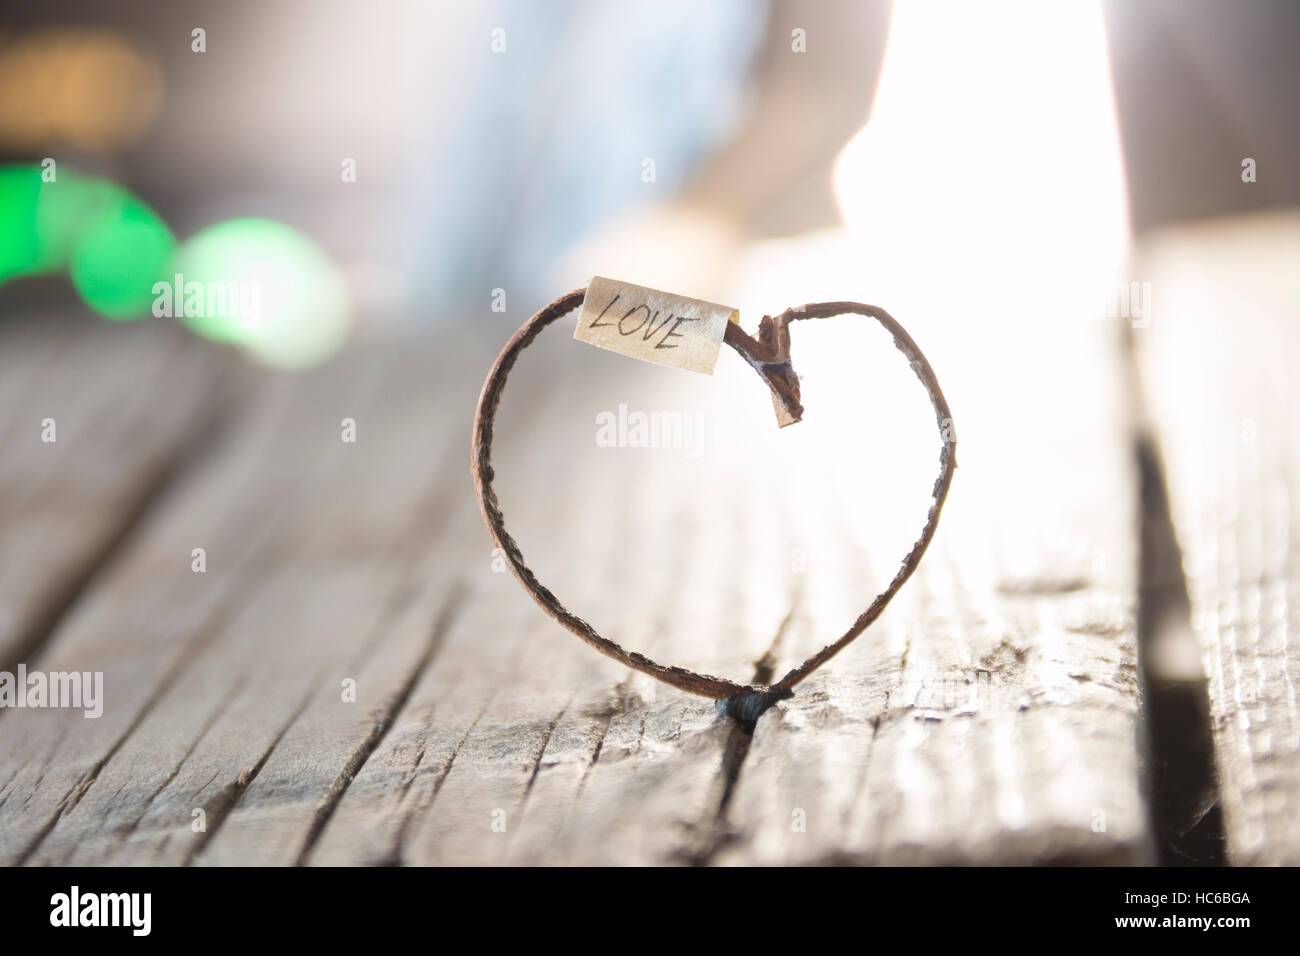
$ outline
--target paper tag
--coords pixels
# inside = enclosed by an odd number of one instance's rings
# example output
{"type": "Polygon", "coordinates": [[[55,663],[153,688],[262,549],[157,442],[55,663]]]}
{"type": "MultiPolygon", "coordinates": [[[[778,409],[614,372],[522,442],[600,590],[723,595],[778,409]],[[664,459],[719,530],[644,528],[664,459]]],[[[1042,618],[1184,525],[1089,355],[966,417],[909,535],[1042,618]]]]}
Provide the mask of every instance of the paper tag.
{"type": "Polygon", "coordinates": [[[738,311],[733,308],[596,276],[589,283],[574,335],[575,339],[645,361],[706,374],[713,373],[728,321],[738,321],[738,311]]]}

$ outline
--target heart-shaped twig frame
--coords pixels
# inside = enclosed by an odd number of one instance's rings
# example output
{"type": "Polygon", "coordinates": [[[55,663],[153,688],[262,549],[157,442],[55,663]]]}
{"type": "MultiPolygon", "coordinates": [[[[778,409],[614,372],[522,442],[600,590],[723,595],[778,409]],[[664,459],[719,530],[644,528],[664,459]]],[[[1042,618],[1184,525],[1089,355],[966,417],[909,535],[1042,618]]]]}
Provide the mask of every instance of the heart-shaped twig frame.
{"type": "Polygon", "coordinates": [[[898,349],[907,357],[932,402],[941,435],[940,472],[932,490],[933,500],[920,536],[908,551],[893,579],[845,633],[769,687],[746,685],[679,667],[660,664],[641,654],[627,650],[597,632],[588,622],[570,612],[537,578],[525,562],[521,550],[505,528],[503,516],[492,483],[491,449],[496,415],[508,376],[521,354],[548,325],[582,305],[586,288],[570,292],[537,312],[511,337],[491,368],[480,397],[474,421],[471,470],[480,507],[492,537],[506,557],[515,576],[540,606],[572,633],[608,657],[677,688],[715,700],[761,697],[767,702],[790,695],[792,688],[845,647],[873,623],[915,570],[932,539],[956,468],[956,443],[950,411],[931,366],[905,329],[882,308],[855,302],[824,302],[788,309],[775,319],[764,315],[757,340],[745,333],[737,323],[728,323],[724,339],[758,372],[772,392],[773,402],[781,426],[801,420],[798,379],[790,362],[790,321],[854,314],[872,317],[890,332],[898,349]]]}

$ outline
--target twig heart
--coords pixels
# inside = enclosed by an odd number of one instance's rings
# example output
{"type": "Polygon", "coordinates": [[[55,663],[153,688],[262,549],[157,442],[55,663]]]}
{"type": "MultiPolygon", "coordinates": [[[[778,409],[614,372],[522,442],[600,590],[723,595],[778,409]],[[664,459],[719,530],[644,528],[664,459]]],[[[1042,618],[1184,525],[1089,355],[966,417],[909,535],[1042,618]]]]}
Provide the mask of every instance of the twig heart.
{"type": "Polygon", "coordinates": [[[580,288],[552,302],[534,315],[512,336],[492,366],[482,390],[474,420],[471,471],[479,504],[491,535],[520,583],[546,612],[583,641],[610,658],[682,690],[716,700],[719,711],[752,728],[759,715],[775,701],[791,696],[794,687],[848,645],[876,620],[918,566],[934,534],[956,467],[956,441],[950,411],[932,367],[905,329],[884,310],[874,306],[848,301],[815,303],[788,310],[776,317],[763,316],[755,339],[734,322],[727,323],[724,340],[750,364],[769,387],[779,423],[784,426],[802,419],[798,379],[791,362],[789,325],[792,321],[855,314],[872,318],[885,327],[927,391],[941,435],[940,471],[932,490],[933,500],[920,535],[905,555],[893,580],[854,621],[847,631],[770,686],[748,685],[670,665],[660,664],[597,633],[589,623],[569,611],[537,578],[525,562],[520,548],[507,531],[492,483],[491,450],[495,418],[507,378],[521,354],[548,325],[582,305],[586,290],[580,288]]]}

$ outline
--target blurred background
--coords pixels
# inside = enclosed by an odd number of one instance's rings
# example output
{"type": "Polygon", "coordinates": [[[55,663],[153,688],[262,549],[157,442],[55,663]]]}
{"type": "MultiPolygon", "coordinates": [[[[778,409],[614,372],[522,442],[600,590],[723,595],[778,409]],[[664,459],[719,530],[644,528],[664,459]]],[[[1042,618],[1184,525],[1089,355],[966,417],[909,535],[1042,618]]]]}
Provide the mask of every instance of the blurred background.
{"type": "Polygon", "coordinates": [[[59,2],[7,7],[0,39],[0,218],[4,231],[0,305],[7,314],[36,303],[75,305],[114,320],[150,314],[153,281],[176,274],[259,285],[262,313],[281,312],[259,331],[220,314],[190,323],[203,335],[244,342],[272,364],[312,364],[338,348],[355,325],[513,321],[491,311],[494,289],[506,289],[512,317],[585,280],[597,263],[609,274],[706,293],[724,291],[761,242],[841,227],[885,235],[901,261],[968,241],[926,217],[981,214],[981,230],[1042,228],[1005,209],[1008,191],[1031,189],[1045,200],[1036,211],[1094,251],[1092,268],[1119,256],[1124,236],[1176,222],[1292,204],[1299,198],[1300,125],[1287,95],[1297,84],[1293,48],[1300,12],[1284,0],[1068,4],[1050,13],[1015,4],[980,15],[878,2],[665,4],[385,3],[373,8],[342,2],[105,4],[59,2]],[[1246,146],[1262,173],[1247,189],[1237,175],[1246,146]],[[1071,102],[1058,99],[1057,80],[1068,82],[1071,102]],[[1098,251],[1097,231],[1113,233],[1098,251]]]}

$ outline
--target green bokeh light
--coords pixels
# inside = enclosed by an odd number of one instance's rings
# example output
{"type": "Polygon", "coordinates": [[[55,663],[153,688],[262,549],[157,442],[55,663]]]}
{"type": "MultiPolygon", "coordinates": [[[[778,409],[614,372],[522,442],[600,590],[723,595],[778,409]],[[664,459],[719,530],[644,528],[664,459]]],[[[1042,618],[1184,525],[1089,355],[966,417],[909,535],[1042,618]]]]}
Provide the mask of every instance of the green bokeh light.
{"type": "Polygon", "coordinates": [[[42,185],[39,167],[31,166],[8,166],[0,169],[0,282],[18,276],[44,271],[49,268],[36,230],[37,207],[42,185]]]}
{"type": "Polygon", "coordinates": [[[152,300],[152,285],[162,274],[175,243],[169,228],[147,205],[123,189],[107,181],[80,176],[68,170],[58,170],[54,179],[47,182],[40,165],[25,165],[0,168],[0,282],[20,276],[44,274],[68,267],[75,290],[92,309],[111,318],[129,318],[147,314],[152,300]]]}
{"type": "Polygon", "coordinates": [[[314,365],[338,349],[349,329],[351,308],[345,282],[328,256],[316,245],[286,225],[263,219],[237,219],[213,225],[178,246],[169,228],[144,202],[112,183],[63,169],[48,183],[40,165],[0,166],[0,281],[67,269],[74,287],[88,307],[113,320],[143,316],[176,317],[202,336],[244,347],[269,364],[287,368],[314,365]]]}
{"type": "Polygon", "coordinates": [[[68,263],[71,281],[85,302],[102,315],[113,319],[134,318],[148,314],[155,295],[153,285],[164,276],[168,261],[175,247],[175,240],[169,228],[146,204],[123,190],[110,186],[108,195],[91,194],[88,200],[94,212],[78,230],[69,250],[68,263]]]}
{"type": "Polygon", "coordinates": [[[314,365],[335,351],[346,336],[350,321],[350,306],[345,283],[328,256],[313,243],[288,226],[270,220],[250,218],[225,221],[203,230],[179,245],[165,272],[171,286],[172,312],[199,334],[217,341],[241,344],[270,365],[289,368],[314,365]]]}
{"type": "Polygon", "coordinates": [[[85,230],[110,211],[115,202],[119,202],[123,191],[108,181],[89,178],[64,170],[60,172],[57,182],[43,183],[36,206],[35,235],[40,246],[44,267],[48,270],[66,268],[73,245],[85,230]]]}

